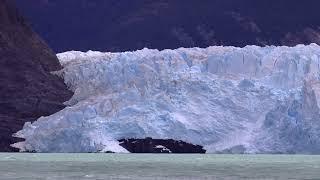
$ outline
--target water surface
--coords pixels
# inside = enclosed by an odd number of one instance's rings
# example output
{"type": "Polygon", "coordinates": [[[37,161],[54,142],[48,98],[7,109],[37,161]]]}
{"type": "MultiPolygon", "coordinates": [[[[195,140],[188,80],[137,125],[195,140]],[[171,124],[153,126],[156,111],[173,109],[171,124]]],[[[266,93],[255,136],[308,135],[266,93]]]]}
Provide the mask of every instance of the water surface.
{"type": "Polygon", "coordinates": [[[49,180],[83,180],[126,179],[135,179],[139,180],[150,179],[156,179],[160,180],[167,179],[265,179],[320,179],[320,156],[294,155],[226,155],[194,154],[189,155],[169,154],[9,154],[5,153],[0,155],[0,180],[40,180],[44,179],[49,180]]]}

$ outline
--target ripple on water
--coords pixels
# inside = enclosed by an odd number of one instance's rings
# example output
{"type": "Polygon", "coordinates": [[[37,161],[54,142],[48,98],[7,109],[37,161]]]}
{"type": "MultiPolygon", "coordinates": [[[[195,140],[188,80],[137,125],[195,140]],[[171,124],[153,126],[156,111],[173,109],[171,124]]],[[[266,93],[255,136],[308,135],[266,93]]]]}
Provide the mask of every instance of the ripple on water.
{"type": "Polygon", "coordinates": [[[281,155],[231,155],[193,154],[189,155],[173,154],[162,155],[158,154],[0,154],[0,179],[56,179],[60,180],[85,179],[161,179],[219,179],[223,178],[232,179],[316,179],[320,177],[320,156],[281,155]]]}

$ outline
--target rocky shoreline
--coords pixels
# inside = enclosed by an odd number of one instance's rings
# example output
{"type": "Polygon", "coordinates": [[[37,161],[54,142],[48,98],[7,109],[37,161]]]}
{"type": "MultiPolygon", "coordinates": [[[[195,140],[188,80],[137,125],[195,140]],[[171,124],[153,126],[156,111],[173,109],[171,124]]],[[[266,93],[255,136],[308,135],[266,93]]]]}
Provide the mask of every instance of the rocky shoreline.
{"type": "Polygon", "coordinates": [[[180,140],[166,139],[155,139],[148,137],[144,139],[133,139],[135,138],[127,139],[123,139],[119,140],[120,144],[120,146],[124,147],[125,149],[132,153],[198,153],[202,154],[206,152],[207,151],[203,149],[203,146],[190,144],[180,140]]]}

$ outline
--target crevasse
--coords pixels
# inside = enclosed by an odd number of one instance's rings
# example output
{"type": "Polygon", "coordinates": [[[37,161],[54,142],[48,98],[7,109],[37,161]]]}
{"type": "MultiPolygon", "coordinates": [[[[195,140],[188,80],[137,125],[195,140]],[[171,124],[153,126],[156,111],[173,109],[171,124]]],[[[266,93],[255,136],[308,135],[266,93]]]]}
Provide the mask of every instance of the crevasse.
{"type": "Polygon", "coordinates": [[[23,151],[52,152],[101,152],[105,151],[126,152],[119,144],[117,140],[125,138],[143,138],[148,137],[164,139],[174,139],[204,146],[208,153],[222,152],[253,153],[293,153],[316,154],[320,153],[320,118],[319,114],[320,78],[319,70],[320,66],[320,47],[314,43],[308,46],[300,45],[293,47],[266,47],[248,46],[243,48],[229,47],[216,47],[167,50],[162,51],[145,49],[132,52],[114,53],[106,53],[90,51],[85,53],[74,51],[57,54],[64,68],[60,71],[55,73],[63,77],[66,83],[74,92],[74,96],[68,101],[66,109],[47,117],[42,117],[33,123],[27,123],[15,136],[25,138],[25,142],[20,142],[13,145],[23,151]]]}

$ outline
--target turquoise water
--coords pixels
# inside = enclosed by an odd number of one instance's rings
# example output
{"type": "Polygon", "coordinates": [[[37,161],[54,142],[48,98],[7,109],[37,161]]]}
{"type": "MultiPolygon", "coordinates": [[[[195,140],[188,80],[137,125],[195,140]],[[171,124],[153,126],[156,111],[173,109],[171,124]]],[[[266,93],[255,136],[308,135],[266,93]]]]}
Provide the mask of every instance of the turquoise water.
{"type": "Polygon", "coordinates": [[[160,154],[0,154],[0,180],[40,180],[44,179],[49,180],[79,180],[130,179],[144,180],[145,179],[156,179],[160,180],[167,179],[265,179],[320,179],[320,156],[282,155],[214,155],[206,154],[202,155],[196,154],[192,155],[160,154]]]}

